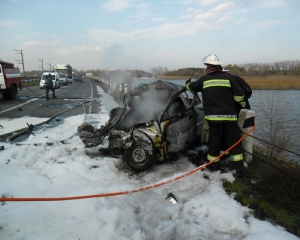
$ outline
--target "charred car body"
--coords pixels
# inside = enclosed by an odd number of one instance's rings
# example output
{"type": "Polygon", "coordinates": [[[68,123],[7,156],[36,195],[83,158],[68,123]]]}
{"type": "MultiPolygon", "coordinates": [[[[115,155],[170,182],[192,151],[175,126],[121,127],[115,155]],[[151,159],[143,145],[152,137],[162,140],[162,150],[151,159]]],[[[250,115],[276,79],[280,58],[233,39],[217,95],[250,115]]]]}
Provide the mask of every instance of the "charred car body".
{"type": "Polygon", "coordinates": [[[171,158],[179,152],[187,149],[198,140],[201,134],[204,122],[204,115],[201,101],[198,95],[187,91],[184,86],[164,81],[159,80],[152,83],[139,85],[133,90],[124,95],[124,102],[122,107],[118,107],[111,110],[109,121],[98,130],[88,123],[81,124],[78,128],[78,135],[87,147],[94,147],[100,144],[107,135],[112,156],[122,158],[130,168],[136,171],[144,171],[151,167],[157,161],[163,161],[171,158]]]}

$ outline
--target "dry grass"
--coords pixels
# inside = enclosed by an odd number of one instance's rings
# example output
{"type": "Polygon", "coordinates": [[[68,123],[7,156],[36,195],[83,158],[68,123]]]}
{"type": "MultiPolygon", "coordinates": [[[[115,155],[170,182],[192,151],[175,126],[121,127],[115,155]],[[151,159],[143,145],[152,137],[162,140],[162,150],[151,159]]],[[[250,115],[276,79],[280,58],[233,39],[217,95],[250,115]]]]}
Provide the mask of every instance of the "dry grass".
{"type": "Polygon", "coordinates": [[[281,90],[288,89],[295,89],[299,90],[300,88],[300,76],[278,76],[258,77],[245,77],[247,76],[243,77],[246,81],[251,87],[253,89],[283,89],[281,90]]]}
{"type": "MultiPolygon", "coordinates": [[[[254,76],[256,77],[240,76],[244,78],[246,82],[250,85],[252,89],[277,89],[284,90],[291,89],[300,90],[300,76],[274,76],[262,77],[254,76]]],[[[188,79],[188,77],[186,76],[161,76],[157,78],[166,79],[188,79]]]]}

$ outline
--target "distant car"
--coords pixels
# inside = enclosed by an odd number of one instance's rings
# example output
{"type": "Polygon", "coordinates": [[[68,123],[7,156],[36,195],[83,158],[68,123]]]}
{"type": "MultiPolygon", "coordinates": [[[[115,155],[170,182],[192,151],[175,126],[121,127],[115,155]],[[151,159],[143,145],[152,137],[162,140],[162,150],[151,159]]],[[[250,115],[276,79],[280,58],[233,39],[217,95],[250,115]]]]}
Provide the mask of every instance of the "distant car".
{"type": "Polygon", "coordinates": [[[73,84],[73,80],[72,77],[69,77],[68,80],[68,84],[73,84]]]}
{"type": "Polygon", "coordinates": [[[49,74],[50,73],[52,78],[54,88],[60,88],[60,83],[59,74],[57,72],[44,72],[41,78],[40,83],[40,87],[41,89],[45,87],[45,81],[49,74]]]}
{"type": "Polygon", "coordinates": [[[74,80],[78,81],[82,81],[82,77],[80,76],[76,76],[76,79],[74,80]]]}
{"type": "Polygon", "coordinates": [[[179,152],[190,148],[193,144],[197,143],[202,131],[204,122],[204,114],[202,104],[199,96],[186,90],[185,86],[179,85],[165,81],[158,80],[152,83],[139,85],[133,90],[124,95],[124,102],[122,107],[118,107],[111,110],[109,119],[107,123],[98,130],[88,123],[81,124],[78,128],[78,135],[87,147],[94,147],[100,144],[106,136],[108,136],[110,153],[114,157],[121,157],[129,167],[136,171],[144,171],[150,168],[157,161],[163,161],[176,156],[179,152]]]}
{"type": "Polygon", "coordinates": [[[60,80],[60,85],[68,85],[69,83],[69,81],[66,73],[61,72],[57,73],[59,74],[60,80]]]}

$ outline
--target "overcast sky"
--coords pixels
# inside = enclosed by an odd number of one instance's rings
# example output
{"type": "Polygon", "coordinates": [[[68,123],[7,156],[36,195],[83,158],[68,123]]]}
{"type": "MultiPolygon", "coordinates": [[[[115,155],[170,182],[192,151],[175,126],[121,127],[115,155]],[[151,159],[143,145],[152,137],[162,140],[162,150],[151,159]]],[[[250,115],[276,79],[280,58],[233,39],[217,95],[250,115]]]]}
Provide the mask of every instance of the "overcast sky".
{"type": "Polygon", "coordinates": [[[21,55],[16,53],[14,49],[22,49],[24,56],[25,70],[37,70],[41,64],[37,59],[43,59],[44,68],[60,63],[68,63],[78,70],[99,69],[139,69],[148,71],[153,67],[161,66],[166,67],[170,70],[187,67],[203,67],[202,58],[210,53],[215,53],[224,64],[235,64],[254,62],[272,62],[288,60],[299,60],[300,50],[300,16],[298,12],[300,8],[300,0],[294,0],[182,0],[117,0],[103,1],[89,0],[81,1],[75,0],[71,1],[55,0],[48,1],[32,0],[0,0],[0,59],[18,64],[16,59],[21,59],[21,55]]]}

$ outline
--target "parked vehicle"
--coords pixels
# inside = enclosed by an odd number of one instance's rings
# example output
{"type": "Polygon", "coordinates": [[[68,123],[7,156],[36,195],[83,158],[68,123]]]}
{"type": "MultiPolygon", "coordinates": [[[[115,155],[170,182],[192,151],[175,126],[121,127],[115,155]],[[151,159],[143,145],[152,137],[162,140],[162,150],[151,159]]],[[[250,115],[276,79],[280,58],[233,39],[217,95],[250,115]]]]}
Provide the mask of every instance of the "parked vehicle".
{"type": "Polygon", "coordinates": [[[123,106],[112,109],[110,113],[110,118],[106,124],[98,130],[88,123],[81,124],[78,128],[78,135],[87,147],[94,147],[100,144],[107,135],[109,143],[109,148],[112,156],[122,158],[129,167],[136,171],[144,171],[150,168],[157,161],[163,161],[171,158],[175,156],[180,152],[189,148],[198,141],[202,131],[204,122],[204,114],[201,101],[197,94],[194,95],[183,86],[160,80],[152,83],[139,85],[133,90],[124,95],[124,101],[123,106]]]}
{"type": "Polygon", "coordinates": [[[4,99],[8,100],[15,99],[17,94],[18,94],[18,90],[22,90],[22,80],[20,71],[18,67],[15,67],[13,63],[11,63],[0,60],[0,93],[2,93],[4,99]]]}
{"type": "Polygon", "coordinates": [[[60,81],[59,74],[57,72],[44,72],[41,78],[40,83],[40,87],[41,89],[45,87],[45,81],[49,74],[50,73],[52,78],[54,88],[60,88],[60,81]]]}
{"type": "Polygon", "coordinates": [[[68,80],[68,84],[73,84],[73,80],[72,77],[69,77],[68,80]]]}
{"type": "Polygon", "coordinates": [[[72,81],[69,80],[70,77],[72,80],[72,67],[68,64],[56,64],[55,69],[56,72],[58,72],[60,79],[60,84],[64,84],[67,85],[71,83],[72,85],[72,81]]]}
{"type": "Polygon", "coordinates": [[[82,77],[81,76],[77,76],[77,74],[75,80],[77,81],[75,82],[80,81],[82,82],[82,77]]]}

